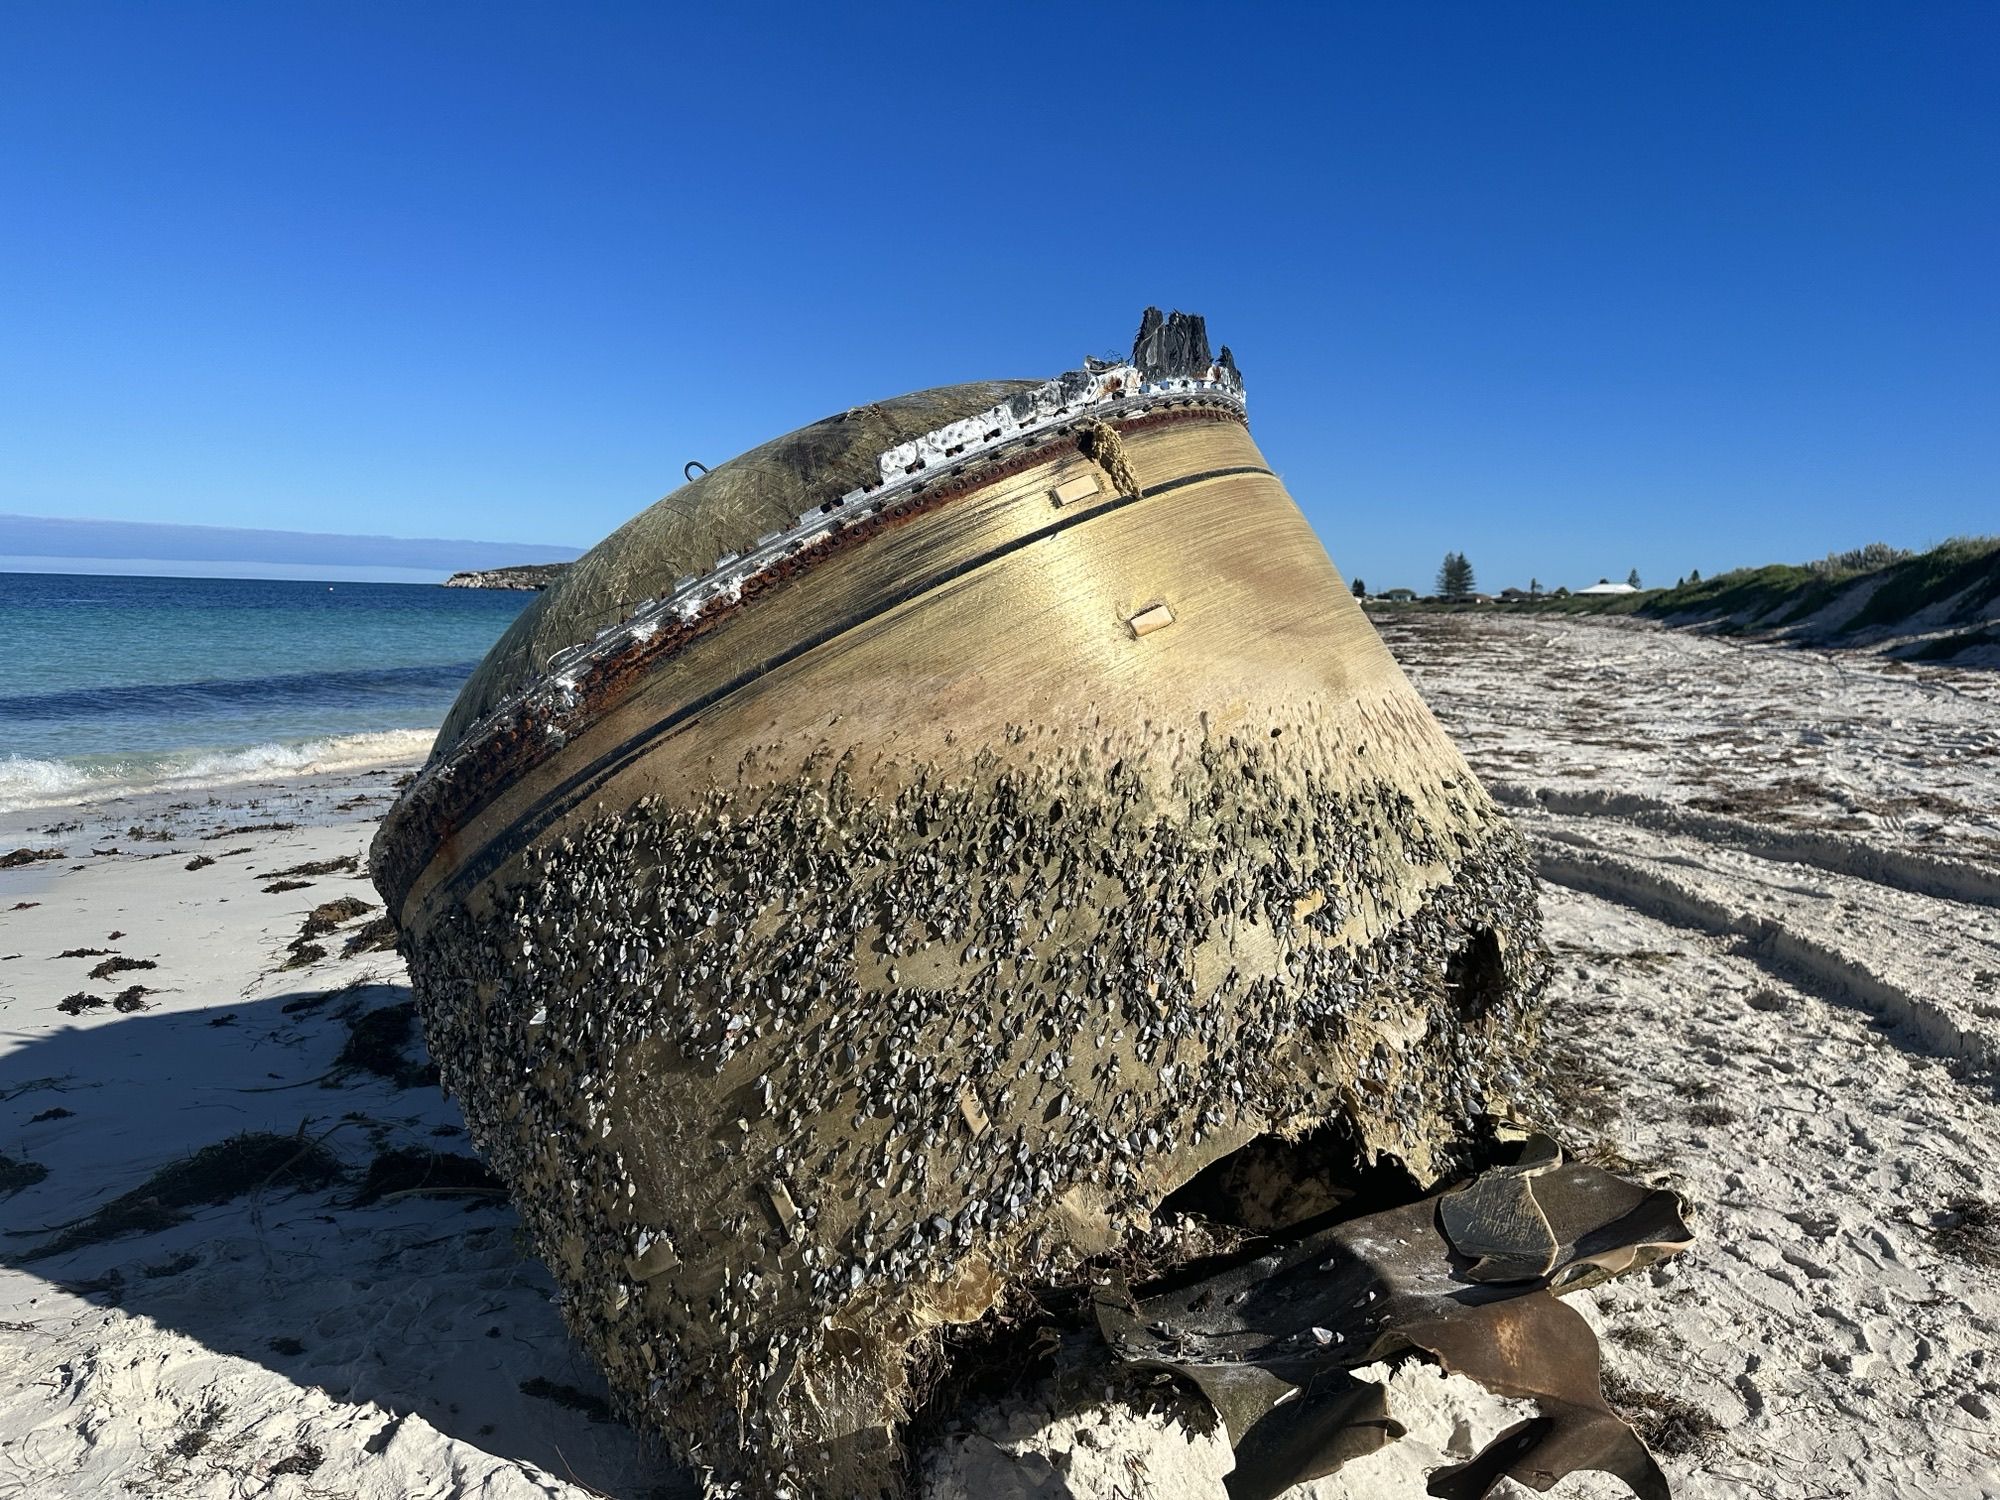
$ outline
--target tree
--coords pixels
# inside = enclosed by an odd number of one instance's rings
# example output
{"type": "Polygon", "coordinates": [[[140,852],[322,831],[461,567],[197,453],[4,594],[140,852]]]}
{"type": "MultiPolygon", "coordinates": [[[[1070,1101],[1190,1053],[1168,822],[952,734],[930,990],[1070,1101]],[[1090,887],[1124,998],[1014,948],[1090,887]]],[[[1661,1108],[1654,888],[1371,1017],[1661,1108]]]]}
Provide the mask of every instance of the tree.
{"type": "Polygon", "coordinates": [[[1699,584],[1702,580],[1698,568],[1691,571],[1688,577],[1689,584],[1699,584]]]}
{"type": "Polygon", "coordinates": [[[1365,599],[1367,595],[1367,589],[1364,581],[1358,577],[1352,581],[1351,589],[1353,596],[1357,599],[1365,599]]]}
{"type": "Polygon", "coordinates": [[[1542,591],[1538,579],[1531,577],[1530,590],[1529,590],[1531,597],[1538,597],[1542,591]]]}
{"type": "Polygon", "coordinates": [[[1459,601],[1469,598],[1476,589],[1473,568],[1463,553],[1451,552],[1446,555],[1437,577],[1437,591],[1444,599],[1459,601]]]}
{"type": "Polygon", "coordinates": [[[1642,587],[1639,571],[1635,567],[1629,572],[1627,581],[1628,585],[1635,589],[1642,587]]]}

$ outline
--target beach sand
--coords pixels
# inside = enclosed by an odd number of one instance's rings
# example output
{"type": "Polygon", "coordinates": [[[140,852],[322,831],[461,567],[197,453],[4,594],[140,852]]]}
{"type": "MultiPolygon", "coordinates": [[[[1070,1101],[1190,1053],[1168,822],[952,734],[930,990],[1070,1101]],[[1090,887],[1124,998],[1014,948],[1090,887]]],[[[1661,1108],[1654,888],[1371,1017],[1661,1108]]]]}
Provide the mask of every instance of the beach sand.
{"type": "Polygon", "coordinates": [[[75,857],[0,870],[0,1153],[47,1168],[46,1178],[0,1201],[0,1495],[674,1496],[692,1486],[606,1413],[604,1383],[566,1336],[546,1272],[523,1251],[513,1210],[470,1177],[462,1121],[424,1074],[421,1041],[395,1046],[395,1024],[364,1020],[410,1003],[403,967],[394,951],[342,951],[382,913],[364,874],[368,841],[406,765],[234,787],[207,797],[157,795],[0,818],[0,849],[62,847],[75,857]],[[344,1178],[301,1192],[317,1154],[291,1169],[275,1147],[215,1187],[228,1201],[184,1207],[185,1222],[35,1259],[51,1227],[77,1222],[174,1161],[248,1131],[321,1144],[344,1178]],[[345,897],[371,906],[313,941],[326,956],[288,969],[310,912],[345,897]],[[99,950],[150,966],[89,978],[106,956],[55,957],[72,949],[99,950]],[[71,1015],[59,1003],[78,992],[111,1002],[137,983],[149,993],[71,1015]],[[392,1175],[366,1204],[369,1168],[384,1154],[392,1175]],[[441,1197],[406,1191],[425,1183],[454,1189],[441,1197]]]}
{"type": "MultiPolygon", "coordinates": [[[[2000,1202],[2000,1117],[1992,1073],[2000,1027],[2000,686],[1990,677],[1759,648],[1643,627],[1488,616],[1381,616],[1391,647],[1537,847],[1558,973],[1550,1035],[1562,1052],[1567,1141],[1631,1175],[1676,1186],[1694,1205],[1700,1245],[1658,1269],[1571,1299],[1601,1329],[1614,1397],[1654,1435],[1680,1496],[2000,1496],[2000,1233],[1965,1205],[2000,1202]]],[[[396,1038],[408,986],[394,951],[344,948],[382,914],[362,872],[370,834],[406,765],[0,816],[0,847],[64,851],[0,871],[0,1145],[11,1190],[0,1201],[0,1495],[678,1497],[692,1480],[603,1412],[604,1386],[564,1332],[547,1276],[522,1248],[515,1216],[479,1177],[457,1114],[426,1077],[421,1042],[396,1038]],[[302,939],[311,912],[345,897],[337,927],[302,939]],[[155,1173],[232,1140],[177,1177],[155,1173]]],[[[1220,1494],[1208,1449],[1175,1476],[1164,1458],[1126,1494],[1220,1494]]],[[[1406,1463],[1302,1493],[1421,1495],[1421,1469],[1406,1463]]],[[[1452,1400],[1411,1385],[1441,1455],[1452,1447],[1452,1400]]],[[[1615,1494],[1586,1475],[1555,1494],[1615,1494]]]]}

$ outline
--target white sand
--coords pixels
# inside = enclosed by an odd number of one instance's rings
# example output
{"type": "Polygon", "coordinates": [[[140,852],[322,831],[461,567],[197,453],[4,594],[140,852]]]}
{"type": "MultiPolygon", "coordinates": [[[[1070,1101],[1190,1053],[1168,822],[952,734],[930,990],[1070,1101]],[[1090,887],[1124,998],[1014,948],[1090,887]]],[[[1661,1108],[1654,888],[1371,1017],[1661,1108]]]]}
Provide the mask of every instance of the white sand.
{"type": "MultiPolygon", "coordinates": [[[[1546,865],[1548,927],[1560,961],[1552,1035],[1574,1040],[1578,1098],[1600,1097],[1604,1117],[1582,1130],[1695,1202],[1702,1245],[1659,1270],[1574,1300],[1606,1331],[1607,1364],[1628,1389],[1689,1401],[1723,1430],[1663,1460],[1681,1496],[2000,1496],[2000,1273],[1949,1253],[1933,1231],[1948,1200],[2000,1197],[2000,1119],[1991,1071],[2000,1012],[2000,679],[1755,648],[1645,628],[1487,616],[1389,618],[1385,633],[1490,785],[1515,804],[1546,865]]],[[[380,1146],[466,1151],[456,1112],[432,1088],[333,1072],[352,1006],[373,1010],[408,998],[395,954],[338,955],[370,912],[323,941],[332,957],[295,971],[278,968],[311,907],[344,894],[376,900],[364,879],[329,874],[292,893],[264,894],[260,874],[364,849],[394,778],[352,772],[228,790],[225,800],[162,796],[0,818],[0,850],[61,843],[74,857],[0,872],[0,1153],[47,1166],[48,1177],[0,1206],[0,1496],[641,1496],[690,1494],[689,1481],[625,1430],[561,1403],[604,1396],[602,1384],[565,1337],[546,1275],[520,1251],[512,1211],[481,1197],[408,1197],[355,1207],[355,1182],[304,1194],[268,1189],[194,1211],[188,1223],[22,1264],[42,1236],[16,1232],[74,1221],[186,1153],[247,1129],[322,1138],[356,1178],[380,1146]],[[57,1010],[77,990],[110,998],[134,982],[154,988],[144,1012],[57,1010]],[[88,981],[95,958],[54,958],[70,947],[106,948],[159,967],[88,981]],[[273,820],[301,827],[204,839],[213,829],[273,820]],[[167,843],[129,837],[132,825],[172,830],[167,843]]],[[[1438,1462],[1493,1419],[1461,1384],[1404,1376],[1402,1414],[1438,1462]]],[[[1318,1496],[1422,1494],[1412,1450],[1318,1496]]],[[[1193,1444],[1178,1494],[1219,1496],[1214,1445],[1193,1444]]],[[[1138,1434],[1153,1478],[1126,1493],[1162,1493],[1175,1461],[1163,1428],[1138,1434]]],[[[1094,1447],[1078,1477],[1119,1472],[1115,1428],[1094,1447]]],[[[1033,1454],[1033,1433],[1009,1430],[1008,1452],[1033,1454]]],[[[1556,1494],[1614,1493],[1586,1478],[1556,1494]]]]}
{"type": "Polygon", "coordinates": [[[2000,677],[1723,641],[1651,628],[1494,615],[1381,620],[1386,639],[1490,787],[1512,802],[1542,861],[1549,936],[1559,961],[1550,1034],[1575,1050],[1579,1083],[1600,1085],[1606,1143],[1694,1202],[1700,1245],[1653,1272],[1592,1293],[1613,1376],[1707,1410],[1725,1429],[1709,1445],[1662,1459],[1681,1497],[1996,1496],[2000,1485],[2000,1271],[1947,1253],[1932,1230],[1952,1199],[2000,1200],[2000,1119],[1993,1069],[2000,1017],[2000,677]]]}
{"type": "Polygon", "coordinates": [[[488,1199],[407,1197],[368,1207],[350,1206],[360,1174],[379,1146],[468,1151],[457,1111],[431,1086],[404,1087],[373,1074],[327,1077],[350,1033],[342,1012],[407,1001],[405,972],[393,951],[341,958],[341,942],[375,911],[321,941],[331,958],[293,972],[279,969],[307,911],[341,895],[378,900],[363,877],[334,874],[278,895],[259,874],[350,853],[361,858],[394,782],[385,772],[299,779],[228,791],[214,806],[185,792],[0,818],[0,850],[60,843],[83,857],[0,873],[0,1153],[46,1165],[48,1177],[0,1206],[0,1496],[475,1496],[685,1495],[693,1487],[624,1428],[559,1404],[569,1388],[601,1403],[605,1386],[565,1334],[546,1273],[522,1252],[513,1211],[488,1199]],[[319,1193],[261,1192],[195,1211],[188,1223],[20,1265],[42,1238],[14,1232],[76,1220],[182,1155],[249,1129],[322,1138],[357,1180],[319,1193]],[[109,998],[137,981],[155,989],[144,1012],[62,1014],[55,1003],[78,990],[109,998]],[[95,958],[53,958],[70,947],[106,948],[159,966],[91,982],[95,958]],[[296,821],[298,830],[203,837],[217,828],[296,821]],[[175,831],[164,844],[127,836],[133,824],[175,831]],[[86,826],[53,836],[25,831],[75,819],[86,826]],[[287,1013],[286,1005],[345,989],[328,1002],[287,1013]]]}

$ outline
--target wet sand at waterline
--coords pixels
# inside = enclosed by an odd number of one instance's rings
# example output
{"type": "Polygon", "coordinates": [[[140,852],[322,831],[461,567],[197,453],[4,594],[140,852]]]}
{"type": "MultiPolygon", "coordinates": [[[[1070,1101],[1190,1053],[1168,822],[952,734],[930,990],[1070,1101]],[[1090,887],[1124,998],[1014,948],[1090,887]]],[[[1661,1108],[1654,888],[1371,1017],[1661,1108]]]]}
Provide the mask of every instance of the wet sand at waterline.
{"type": "MultiPolygon", "coordinates": [[[[1559,1109],[1567,1143],[1638,1177],[1675,1186],[1694,1204],[1700,1244],[1661,1268],[1572,1298],[1601,1331],[1614,1398],[1653,1436],[1680,1496],[2000,1494],[2000,1235],[1977,1206],[2000,1202],[2000,1116],[1992,1076],[2000,1035],[2000,686],[1991,678],[1590,622],[1377,614],[1393,652],[1536,848],[1558,974],[1551,1034],[1573,1048],[1559,1109]]],[[[604,1413],[602,1383],[565,1335],[547,1274],[522,1252],[513,1213],[485,1181],[406,1021],[407,976],[371,926],[382,914],[363,870],[369,838],[407,764],[6,814],[0,849],[62,850],[0,871],[0,1230],[0,1494],[642,1496],[692,1494],[694,1486],[604,1413]]],[[[1385,1470],[1372,1494],[1422,1493],[1385,1470]]],[[[1612,1493],[1581,1475],[1555,1493],[1612,1493]]]]}

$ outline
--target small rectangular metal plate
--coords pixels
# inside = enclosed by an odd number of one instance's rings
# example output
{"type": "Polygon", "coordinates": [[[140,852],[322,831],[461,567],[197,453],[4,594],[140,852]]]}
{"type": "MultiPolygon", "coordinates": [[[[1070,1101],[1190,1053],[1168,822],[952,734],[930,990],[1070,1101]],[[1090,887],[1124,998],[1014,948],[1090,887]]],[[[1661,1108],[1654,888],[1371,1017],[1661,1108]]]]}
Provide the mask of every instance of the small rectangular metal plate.
{"type": "Polygon", "coordinates": [[[1135,638],[1140,638],[1174,623],[1175,618],[1170,608],[1164,604],[1157,604],[1149,607],[1129,619],[1127,623],[1135,638]]]}
{"type": "Polygon", "coordinates": [[[1101,488],[1098,477],[1093,473],[1085,473],[1064,481],[1051,489],[1050,494],[1052,502],[1059,506],[1076,502],[1099,493],[1101,488]]]}

